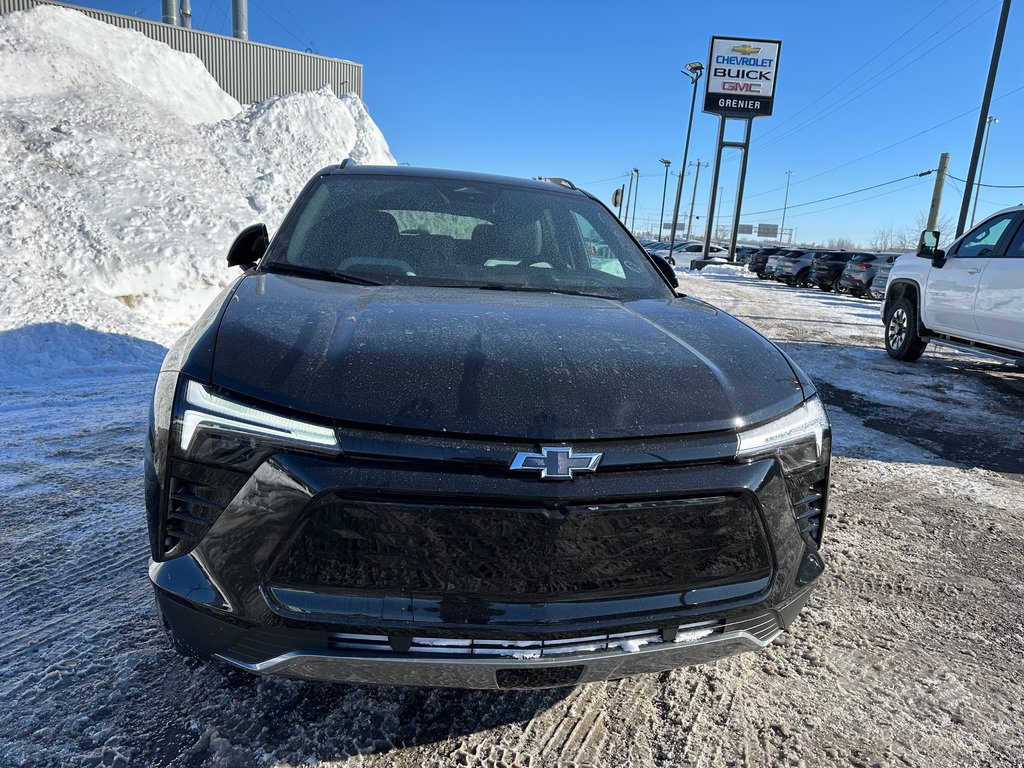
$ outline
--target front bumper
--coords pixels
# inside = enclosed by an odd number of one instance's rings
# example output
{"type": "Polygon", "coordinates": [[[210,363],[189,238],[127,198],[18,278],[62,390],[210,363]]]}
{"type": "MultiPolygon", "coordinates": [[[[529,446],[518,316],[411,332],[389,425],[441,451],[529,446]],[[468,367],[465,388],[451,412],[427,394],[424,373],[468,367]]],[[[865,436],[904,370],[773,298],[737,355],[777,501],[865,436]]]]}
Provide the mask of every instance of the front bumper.
{"type": "MultiPolygon", "coordinates": [[[[260,661],[227,649],[212,657],[254,674],[343,683],[479,689],[529,689],[568,686],[658,672],[706,663],[745,652],[761,652],[793,623],[810,595],[810,588],[805,588],[776,608],[753,613],[727,621],[714,630],[682,632],[676,637],[642,638],[639,632],[611,635],[611,646],[600,650],[571,652],[544,658],[527,649],[516,659],[514,650],[501,657],[475,658],[453,639],[435,649],[424,645],[401,652],[384,649],[367,652],[325,649],[312,635],[306,639],[293,637],[294,647],[260,661]]],[[[162,616],[178,630],[188,625],[192,635],[223,636],[224,626],[209,616],[180,603],[158,589],[157,598],[162,616]]],[[[593,635],[571,641],[577,649],[597,641],[593,635]]],[[[527,641],[517,641],[525,648],[531,647],[527,641]]]]}
{"type": "MultiPolygon", "coordinates": [[[[583,475],[571,483],[550,483],[510,476],[504,466],[459,469],[451,460],[443,472],[427,463],[277,454],[260,463],[188,554],[151,565],[150,572],[162,618],[179,643],[203,657],[215,658],[256,673],[348,682],[489,688],[548,687],[664,670],[765,647],[792,622],[824,567],[809,527],[808,509],[793,507],[794,490],[772,458],[741,464],[700,459],[702,444],[678,450],[696,463],[679,465],[648,446],[641,468],[583,475]],[[337,499],[364,499],[351,510],[365,525],[383,523],[389,497],[454,506],[515,501],[521,507],[543,511],[559,534],[547,542],[536,528],[507,529],[510,552],[521,552],[521,569],[515,573],[507,551],[480,557],[480,548],[442,548],[436,571],[395,568],[416,552],[395,528],[364,528],[339,515],[337,499]],[[756,513],[744,531],[762,531],[764,547],[744,537],[721,539],[721,524],[705,524],[700,530],[713,532],[692,546],[716,545],[733,559],[677,560],[672,537],[685,531],[636,521],[634,508],[716,495],[750,500],[756,513]],[[573,557],[572,542],[587,541],[593,564],[637,563],[595,586],[570,579],[572,572],[529,567],[541,557],[573,557]],[[663,590],[635,581],[650,545],[667,543],[659,552],[674,574],[699,574],[669,579],[663,590]],[[621,528],[572,528],[572,521],[610,502],[624,507],[621,528]],[[340,551],[378,566],[370,572],[324,566],[340,551]],[[478,588],[446,570],[459,553],[474,565],[478,588]],[[607,559],[609,539],[630,547],[619,562],[607,559]],[[496,586],[486,564],[505,562],[497,572],[517,577],[496,586]],[[563,581],[540,581],[559,588],[543,594],[535,577],[550,572],[563,581]],[[315,547],[322,534],[342,537],[320,550],[315,547]],[[426,577],[443,573],[441,585],[426,577]],[[363,541],[381,542],[368,550],[363,541]],[[564,536],[578,530],[584,538],[564,536]]],[[[454,529],[427,525],[422,529],[440,543],[454,529]]],[[[814,483],[827,489],[827,465],[814,483]]],[[[217,480],[204,469],[199,485],[217,480]]],[[[824,500],[821,507],[815,530],[823,526],[824,500]]],[[[580,568],[581,579],[600,576],[580,568]]],[[[435,552],[425,539],[420,551],[435,552]]],[[[472,546],[486,539],[466,536],[472,546]]]]}

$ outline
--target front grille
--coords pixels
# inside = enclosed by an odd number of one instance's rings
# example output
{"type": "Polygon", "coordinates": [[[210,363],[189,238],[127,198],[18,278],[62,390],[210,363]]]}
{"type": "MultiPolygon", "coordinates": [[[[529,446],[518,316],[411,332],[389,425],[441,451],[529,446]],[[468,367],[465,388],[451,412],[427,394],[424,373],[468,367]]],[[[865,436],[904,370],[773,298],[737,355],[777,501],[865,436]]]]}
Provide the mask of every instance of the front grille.
{"type": "Polygon", "coordinates": [[[225,507],[236,494],[247,478],[246,474],[173,459],[168,484],[169,495],[163,528],[162,553],[165,559],[181,556],[192,550],[216,521],[225,507]]]}
{"type": "Polygon", "coordinates": [[[591,596],[655,594],[682,591],[696,586],[761,578],[770,572],[771,562],[761,518],[750,496],[734,496],[535,508],[499,507],[455,501],[446,504],[352,500],[326,495],[308,511],[306,522],[268,580],[280,585],[317,590],[323,588],[378,595],[397,594],[525,601],[578,600],[591,596]]]}
{"type": "Polygon", "coordinates": [[[616,651],[634,652],[647,645],[667,643],[691,643],[722,631],[724,622],[719,619],[693,623],[682,626],[558,639],[484,639],[395,636],[345,633],[336,633],[328,635],[328,646],[331,650],[357,652],[427,654],[470,658],[494,657],[517,659],[540,659],[616,651]]]}

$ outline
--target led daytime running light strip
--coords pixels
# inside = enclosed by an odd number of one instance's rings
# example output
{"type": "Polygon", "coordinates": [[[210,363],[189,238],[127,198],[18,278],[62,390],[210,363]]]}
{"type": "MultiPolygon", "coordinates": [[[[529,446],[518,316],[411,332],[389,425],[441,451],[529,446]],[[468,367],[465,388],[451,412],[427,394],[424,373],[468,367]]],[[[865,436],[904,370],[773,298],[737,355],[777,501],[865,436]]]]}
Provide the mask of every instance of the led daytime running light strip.
{"type": "Polygon", "coordinates": [[[738,434],[737,458],[746,458],[769,454],[780,448],[814,436],[817,456],[821,457],[824,433],[829,427],[828,419],[819,397],[813,397],[789,413],[774,421],[738,434]]]}
{"type": "Polygon", "coordinates": [[[212,393],[200,383],[190,380],[186,384],[185,401],[200,410],[189,408],[183,413],[180,445],[183,451],[188,452],[197,433],[206,430],[236,434],[248,437],[263,437],[275,442],[328,450],[340,450],[340,445],[333,429],[282,416],[235,402],[212,393]]]}

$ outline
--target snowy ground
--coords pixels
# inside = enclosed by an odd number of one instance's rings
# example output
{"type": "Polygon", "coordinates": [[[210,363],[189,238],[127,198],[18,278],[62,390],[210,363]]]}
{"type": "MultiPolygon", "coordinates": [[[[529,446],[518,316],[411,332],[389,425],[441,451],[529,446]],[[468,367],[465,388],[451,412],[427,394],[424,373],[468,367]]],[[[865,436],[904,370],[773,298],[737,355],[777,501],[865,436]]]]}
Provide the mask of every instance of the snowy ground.
{"type": "Polygon", "coordinates": [[[669,673],[561,691],[492,693],[360,687],[253,678],[216,665],[192,666],[170,651],[153,616],[147,578],[140,464],[147,400],[162,349],[154,343],[78,329],[78,343],[106,349],[128,361],[116,373],[96,371],[4,387],[0,409],[0,518],[3,522],[0,583],[0,752],[6,765],[313,765],[338,763],[401,766],[465,764],[504,765],[1020,765],[1024,757],[1024,485],[1020,409],[1024,375],[982,361],[930,352],[912,367],[891,361],[882,351],[876,303],[758,282],[721,269],[712,275],[682,273],[683,288],[734,312],[777,341],[822,385],[835,426],[834,496],[826,531],[827,574],[798,624],[765,652],[669,673]]]}

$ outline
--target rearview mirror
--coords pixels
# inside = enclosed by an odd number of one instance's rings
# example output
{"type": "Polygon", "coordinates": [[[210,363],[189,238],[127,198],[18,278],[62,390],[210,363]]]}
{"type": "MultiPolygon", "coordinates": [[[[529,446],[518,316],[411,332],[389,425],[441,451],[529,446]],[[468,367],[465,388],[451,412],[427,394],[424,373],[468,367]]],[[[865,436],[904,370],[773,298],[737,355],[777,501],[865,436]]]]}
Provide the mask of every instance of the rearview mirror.
{"type": "Polygon", "coordinates": [[[938,250],[939,236],[939,231],[933,230],[924,230],[921,234],[917,254],[919,256],[929,258],[933,258],[938,250]]]}
{"type": "Polygon", "coordinates": [[[678,278],[673,268],[665,258],[655,254],[650,254],[656,266],[668,282],[675,288],[679,288],[678,278]]]}
{"type": "Polygon", "coordinates": [[[227,260],[228,266],[238,266],[244,269],[253,268],[265,252],[269,244],[268,230],[263,223],[249,226],[238,235],[229,250],[227,260]]]}

